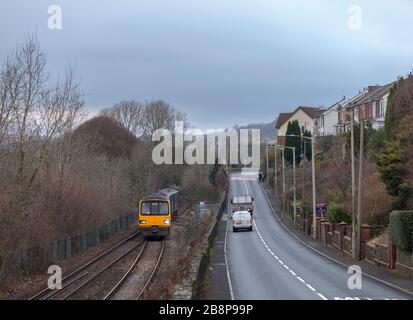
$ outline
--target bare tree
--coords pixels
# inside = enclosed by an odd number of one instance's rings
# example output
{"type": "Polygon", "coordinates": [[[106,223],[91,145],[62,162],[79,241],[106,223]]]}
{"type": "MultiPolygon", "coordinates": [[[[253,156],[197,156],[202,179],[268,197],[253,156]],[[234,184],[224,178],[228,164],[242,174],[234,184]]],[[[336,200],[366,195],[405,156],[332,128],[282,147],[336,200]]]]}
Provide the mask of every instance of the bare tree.
{"type": "Polygon", "coordinates": [[[138,102],[134,100],[125,100],[116,104],[112,107],[101,111],[102,115],[108,116],[114,119],[136,136],[139,137],[143,134],[143,127],[144,107],[138,102]]]}
{"type": "Polygon", "coordinates": [[[0,218],[10,216],[13,231],[4,237],[5,244],[2,245],[4,261],[0,268],[0,279],[4,270],[4,264],[10,259],[10,255],[22,242],[24,237],[16,238],[15,233],[24,234],[27,241],[30,236],[28,231],[35,231],[28,218],[33,211],[33,205],[36,201],[37,197],[35,181],[43,167],[47,168],[48,160],[48,148],[53,141],[64,136],[71,131],[84,115],[82,111],[83,104],[78,86],[74,80],[74,72],[72,68],[68,68],[63,78],[52,84],[45,69],[46,65],[45,54],[41,50],[36,36],[28,35],[23,45],[18,47],[7,59],[0,72],[0,156],[4,157],[1,162],[3,166],[1,187],[5,190],[0,196],[7,197],[7,212],[3,211],[0,218]]]}
{"type": "Polygon", "coordinates": [[[144,105],[134,100],[127,101],[122,101],[107,109],[102,110],[101,114],[114,119],[127,129],[138,137],[150,140],[153,132],[158,129],[167,129],[174,132],[175,128],[175,121],[182,121],[185,129],[188,126],[185,114],[179,111],[167,103],[161,100],[157,100],[145,103],[144,105]]]}
{"type": "Polygon", "coordinates": [[[180,121],[184,122],[184,127],[187,126],[185,114],[177,110],[169,104],[161,100],[157,100],[145,104],[145,112],[143,120],[144,133],[145,137],[150,137],[156,129],[167,129],[174,132],[175,126],[175,121],[180,121]]]}

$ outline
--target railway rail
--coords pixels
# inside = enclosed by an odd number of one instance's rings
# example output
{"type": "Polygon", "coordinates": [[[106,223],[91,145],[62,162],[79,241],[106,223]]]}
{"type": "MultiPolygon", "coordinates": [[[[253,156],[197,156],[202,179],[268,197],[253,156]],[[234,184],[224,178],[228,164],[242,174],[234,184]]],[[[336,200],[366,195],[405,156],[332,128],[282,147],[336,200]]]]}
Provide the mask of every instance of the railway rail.
{"type": "Polygon", "coordinates": [[[157,259],[155,264],[152,269],[152,271],[150,275],[139,293],[136,298],[136,300],[140,300],[145,292],[149,287],[155,277],[158,270],[163,256],[165,251],[165,240],[162,240],[162,243],[160,251],[157,259]]]}
{"type": "Polygon", "coordinates": [[[96,264],[112,253],[116,250],[120,248],[133,239],[139,236],[140,232],[137,232],[133,234],[122,240],[115,245],[108,249],[103,252],[94,258],[73,271],[66,276],[62,278],[60,282],[56,283],[55,286],[61,283],[62,287],[61,291],[49,288],[46,288],[37,293],[29,298],[28,300],[49,299],[53,297],[62,292],[62,290],[66,289],[85,277],[89,274],[88,272],[82,273],[84,271],[88,268],[95,264],[96,264]]]}
{"type": "MultiPolygon", "coordinates": [[[[137,267],[143,256],[148,246],[148,241],[144,239],[140,239],[129,248],[123,246],[130,245],[130,241],[135,241],[141,232],[136,232],[116,244],[62,278],[58,284],[62,285],[62,289],[58,290],[47,288],[44,289],[29,298],[29,300],[69,299],[78,294],[102,274],[134,251],[139,247],[141,247],[128,269],[112,288],[103,298],[103,300],[108,300],[114,297],[124,284],[133,271],[137,267]],[[108,256],[115,253],[118,250],[125,250],[119,255],[117,255],[102,267],[96,267],[100,263],[108,256]],[[97,269],[92,271],[88,269],[94,267],[97,269]]],[[[153,266],[148,277],[136,297],[136,300],[141,299],[146,291],[149,287],[156,275],[162,260],[165,251],[166,241],[162,239],[162,243],[153,266]]],[[[184,213],[191,206],[191,202],[185,198],[180,198],[180,214],[184,213]]],[[[180,225],[179,221],[175,221],[176,225],[180,225]]]]}
{"type": "MultiPolygon", "coordinates": [[[[82,290],[83,289],[95,279],[104,272],[113,266],[118,262],[127,256],[133,251],[143,244],[144,247],[146,244],[146,240],[142,239],[118,257],[107,264],[105,266],[95,273],[85,281],[65,295],[64,295],[62,299],[65,300],[69,299],[71,297],[82,290]]],[[[144,248],[140,250],[143,252],[144,248]]]]}

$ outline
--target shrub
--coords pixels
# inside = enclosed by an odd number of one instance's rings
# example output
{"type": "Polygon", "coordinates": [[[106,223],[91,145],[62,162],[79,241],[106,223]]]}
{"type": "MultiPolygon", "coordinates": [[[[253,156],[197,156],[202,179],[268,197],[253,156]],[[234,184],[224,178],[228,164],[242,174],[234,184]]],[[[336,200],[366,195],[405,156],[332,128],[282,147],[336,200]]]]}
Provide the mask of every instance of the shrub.
{"type": "Polygon", "coordinates": [[[406,149],[399,139],[387,142],[384,150],[377,158],[377,166],[381,175],[381,179],[386,185],[387,190],[391,196],[397,197],[397,201],[395,205],[397,209],[405,209],[407,199],[410,191],[408,185],[405,180],[406,174],[403,164],[406,160],[405,157],[406,149]]]}
{"type": "Polygon", "coordinates": [[[413,221],[413,210],[407,211],[395,211],[397,210],[391,212],[390,217],[390,222],[389,226],[390,234],[391,239],[396,246],[400,249],[406,251],[412,251],[412,243],[413,221]]]}
{"type": "Polygon", "coordinates": [[[340,205],[336,203],[333,202],[328,205],[327,212],[327,217],[330,222],[334,223],[347,222],[345,223],[351,224],[352,222],[352,218],[346,214],[340,205]]]}

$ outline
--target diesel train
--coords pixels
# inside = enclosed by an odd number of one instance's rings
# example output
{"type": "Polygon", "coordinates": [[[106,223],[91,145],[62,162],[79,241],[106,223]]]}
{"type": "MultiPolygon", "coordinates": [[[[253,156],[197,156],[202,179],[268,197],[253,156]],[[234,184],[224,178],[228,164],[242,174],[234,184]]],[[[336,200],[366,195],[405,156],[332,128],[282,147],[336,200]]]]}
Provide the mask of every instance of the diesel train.
{"type": "Polygon", "coordinates": [[[142,198],[139,203],[138,214],[138,226],[141,233],[146,237],[165,237],[169,235],[172,222],[176,217],[178,213],[178,209],[179,205],[178,200],[178,191],[170,188],[166,188],[157,191],[142,198]]]}

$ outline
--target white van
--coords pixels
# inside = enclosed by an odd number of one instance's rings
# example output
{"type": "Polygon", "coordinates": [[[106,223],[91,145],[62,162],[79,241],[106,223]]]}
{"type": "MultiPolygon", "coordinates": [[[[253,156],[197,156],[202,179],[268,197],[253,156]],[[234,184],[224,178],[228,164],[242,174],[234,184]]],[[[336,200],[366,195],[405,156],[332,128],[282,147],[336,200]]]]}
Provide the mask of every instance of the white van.
{"type": "Polygon", "coordinates": [[[244,229],[245,230],[251,231],[253,230],[252,223],[253,225],[252,217],[249,211],[235,211],[232,216],[233,232],[244,229]]]}

